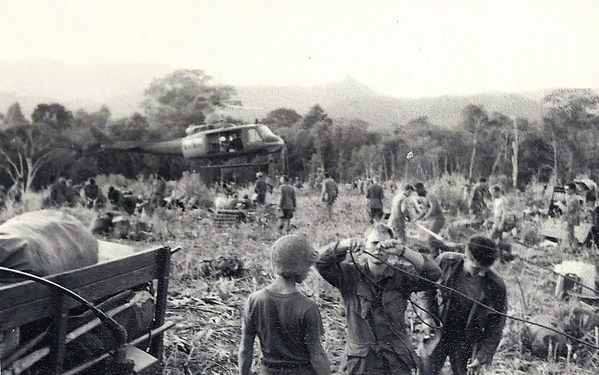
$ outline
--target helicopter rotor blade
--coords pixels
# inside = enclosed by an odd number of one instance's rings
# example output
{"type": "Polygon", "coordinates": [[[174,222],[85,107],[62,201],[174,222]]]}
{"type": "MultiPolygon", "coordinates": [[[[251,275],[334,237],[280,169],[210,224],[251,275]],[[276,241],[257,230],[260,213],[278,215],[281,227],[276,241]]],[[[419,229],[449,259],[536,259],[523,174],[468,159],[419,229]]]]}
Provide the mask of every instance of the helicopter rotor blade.
{"type": "Polygon", "coordinates": [[[266,108],[256,107],[252,107],[237,105],[225,104],[224,106],[225,108],[229,108],[245,110],[263,110],[266,108]]]}

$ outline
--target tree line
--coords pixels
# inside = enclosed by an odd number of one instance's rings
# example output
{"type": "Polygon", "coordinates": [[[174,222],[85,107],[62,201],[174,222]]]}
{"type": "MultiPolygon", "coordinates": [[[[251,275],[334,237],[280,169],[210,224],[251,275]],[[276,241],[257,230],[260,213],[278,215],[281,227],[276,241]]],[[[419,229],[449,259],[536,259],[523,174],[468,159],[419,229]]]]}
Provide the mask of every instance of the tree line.
{"type": "MultiPolygon", "coordinates": [[[[546,181],[553,176],[566,181],[582,174],[596,179],[599,168],[599,97],[595,91],[584,89],[559,89],[549,94],[543,100],[544,108],[542,121],[511,117],[507,114],[487,111],[480,105],[469,105],[463,109],[461,126],[453,128],[431,123],[427,117],[418,117],[405,124],[396,124],[385,130],[377,130],[375,125],[359,119],[330,117],[320,105],[315,104],[304,116],[289,108],[275,109],[259,120],[284,139],[286,144],[283,154],[271,170],[307,181],[319,170],[326,170],[339,181],[347,182],[360,178],[377,176],[387,180],[430,179],[445,174],[461,174],[472,180],[478,177],[498,176],[521,189],[532,180],[546,181]]],[[[18,103],[13,103],[0,118],[0,184],[8,186],[21,179],[26,189],[45,187],[61,175],[78,183],[98,174],[116,173],[131,178],[156,172],[169,179],[177,179],[185,171],[195,170],[201,164],[176,157],[99,151],[99,144],[112,140],[127,141],[143,141],[164,140],[184,136],[186,126],[221,120],[218,115],[219,108],[230,103],[238,104],[234,87],[212,84],[211,77],[200,70],[179,70],[153,82],[145,92],[141,112],[124,118],[112,119],[110,109],[104,106],[94,113],[81,109],[74,112],[57,103],[40,103],[27,120],[18,103]]],[[[253,179],[253,172],[247,169],[228,171],[228,177],[233,175],[242,180],[253,179]]],[[[240,124],[241,120],[228,117],[225,121],[240,124]]]]}

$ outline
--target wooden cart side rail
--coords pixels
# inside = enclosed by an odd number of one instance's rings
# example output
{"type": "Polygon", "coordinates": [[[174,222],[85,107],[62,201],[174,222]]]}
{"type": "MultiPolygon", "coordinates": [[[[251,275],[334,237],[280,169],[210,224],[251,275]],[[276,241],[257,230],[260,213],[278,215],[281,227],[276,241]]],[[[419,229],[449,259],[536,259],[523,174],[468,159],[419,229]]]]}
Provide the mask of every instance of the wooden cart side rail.
{"type": "MultiPolygon", "coordinates": [[[[166,247],[162,247],[133,254],[129,256],[104,263],[98,264],[52,276],[48,279],[74,291],[89,300],[95,300],[155,279],[161,280],[165,273],[164,268],[168,269],[170,262],[170,249],[166,247]]],[[[3,329],[15,327],[44,318],[59,315],[67,309],[77,306],[78,302],[68,298],[62,300],[60,292],[31,281],[0,287],[0,325],[3,329]]]]}

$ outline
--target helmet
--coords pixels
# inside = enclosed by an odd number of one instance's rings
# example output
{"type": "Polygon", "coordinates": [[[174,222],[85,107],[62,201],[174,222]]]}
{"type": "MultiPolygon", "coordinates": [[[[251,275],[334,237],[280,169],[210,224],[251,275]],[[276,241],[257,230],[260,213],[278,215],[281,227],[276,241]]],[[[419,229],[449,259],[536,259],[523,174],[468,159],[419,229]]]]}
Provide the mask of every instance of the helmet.
{"type": "Polygon", "coordinates": [[[259,178],[263,176],[264,175],[260,172],[257,172],[256,175],[257,178],[259,178]]]}
{"type": "Polygon", "coordinates": [[[304,236],[296,235],[288,235],[280,238],[273,244],[272,251],[272,262],[275,273],[287,277],[295,275],[300,275],[306,273],[311,266],[317,261],[318,254],[311,244],[307,240],[304,236]]]}

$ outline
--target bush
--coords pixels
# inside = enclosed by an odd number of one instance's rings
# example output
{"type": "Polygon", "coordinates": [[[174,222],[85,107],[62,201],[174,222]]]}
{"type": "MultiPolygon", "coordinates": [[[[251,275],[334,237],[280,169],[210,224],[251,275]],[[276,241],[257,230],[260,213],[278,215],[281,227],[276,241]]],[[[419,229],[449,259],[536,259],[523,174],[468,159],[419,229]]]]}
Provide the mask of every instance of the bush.
{"type": "Polygon", "coordinates": [[[4,207],[0,207],[0,223],[5,221],[11,218],[22,214],[28,212],[42,209],[44,205],[44,199],[50,194],[45,190],[38,192],[29,191],[23,194],[20,202],[16,202],[7,198],[4,207]]]}
{"type": "Polygon", "coordinates": [[[177,181],[174,188],[179,193],[186,197],[191,198],[193,197],[197,199],[197,203],[200,209],[201,208],[207,209],[213,207],[215,195],[213,191],[208,188],[202,181],[198,173],[184,172],[182,178],[177,181]]]}

